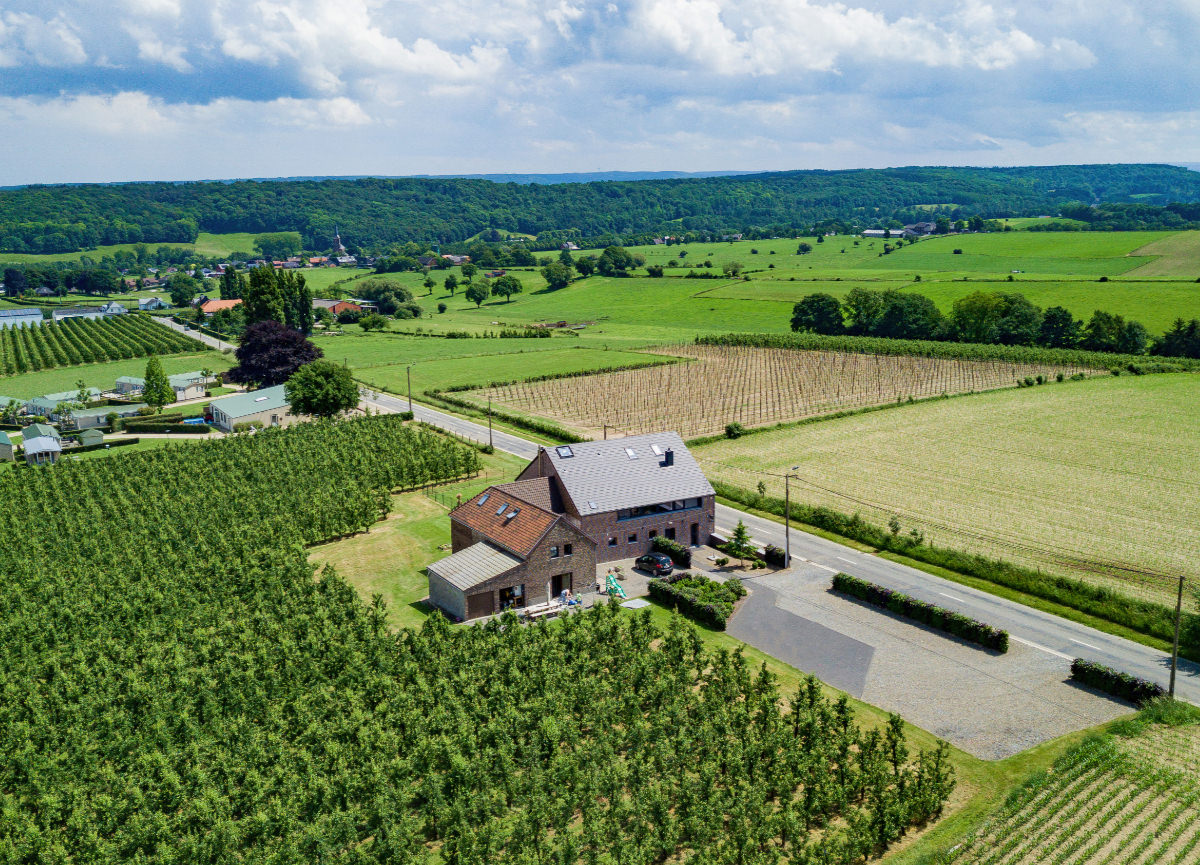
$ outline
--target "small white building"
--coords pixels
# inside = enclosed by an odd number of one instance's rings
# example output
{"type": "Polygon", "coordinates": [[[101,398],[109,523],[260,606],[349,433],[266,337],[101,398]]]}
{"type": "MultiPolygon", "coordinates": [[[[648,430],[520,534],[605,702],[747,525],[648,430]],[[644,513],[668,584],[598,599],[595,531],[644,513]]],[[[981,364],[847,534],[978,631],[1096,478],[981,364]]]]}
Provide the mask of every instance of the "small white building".
{"type": "Polygon", "coordinates": [[[23,440],[24,457],[27,465],[38,465],[53,464],[57,462],[62,452],[61,442],[54,438],[46,436],[23,440]]]}
{"type": "Polygon", "coordinates": [[[40,309],[35,307],[29,308],[5,309],[0,310],[0,330],[9,328],[26,327],[43,324],[44,317],[40,309]]]}

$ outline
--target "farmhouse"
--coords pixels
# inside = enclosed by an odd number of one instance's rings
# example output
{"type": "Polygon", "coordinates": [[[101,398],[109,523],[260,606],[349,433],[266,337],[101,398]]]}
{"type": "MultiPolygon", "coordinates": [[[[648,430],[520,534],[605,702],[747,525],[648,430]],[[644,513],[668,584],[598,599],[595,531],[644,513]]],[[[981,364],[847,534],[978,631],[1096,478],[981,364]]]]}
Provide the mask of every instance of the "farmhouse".
{"type": "Polygon", "coordinates": [[[165,309],[170,305],[158,297],[151,297],[138,300],[138,306],[139,310],[150,311],[165,309]]]}
{"type": "Polygon", "coordinates": [[[115,301],[111,301],[99,307],[105,315],[122,315],[127,313],[128,311],[124,305],[115,301]]]}
{"type": "Polygon", "coordinates": [[[714,529],[715,493],[677,433],[667,432],[542,449],[513,483],[494,486],[451,511],[451,556],[428,567],[431,602],[459,621],[555,598],[565,590],[580,592],[594,584],[596,564],[639,556],[650,550],[656,535],[691,545],[707,542],[714,529]]]}
{"type": "Polygon", "coordinates": [[[241,299],[220,300],[210,300],[206,299],[199,304],[199,308],[202,313],[206,315],[210,315],[218,311],[235,307],[243,302],[241,299]]]}
{"type": "Polygon", "coordinates": [[[253,424],[258,427],[275,426],[288,426],[301,421],[302,417],[291,414],[289,405],[285,395],[285,385],[279,385],[274,387],[233,395],[213,401],[209,407],[214,425],[226,432],[233,432],[236,424],[253,424]]]}
{"type": "Polygon", "coordinates": [[[28,308],[6,309],[0,310],[0,329],[24,327],[39,325],[43,322],[44,316],[38,307],[28,308]]]}
{"type": "Polygon", "coordinates": [[[58,438],[46,437],[23,438],[23,448],[25,460],[27,465],[55,464],[61,455],[62,447],[58,438]]]}
{"type": "Polygon", "coordinates": [[[14,461],[14,447],[8,434],[4,431],[0,431],[0,461],[5,461],[10,462],[14,461]]]}

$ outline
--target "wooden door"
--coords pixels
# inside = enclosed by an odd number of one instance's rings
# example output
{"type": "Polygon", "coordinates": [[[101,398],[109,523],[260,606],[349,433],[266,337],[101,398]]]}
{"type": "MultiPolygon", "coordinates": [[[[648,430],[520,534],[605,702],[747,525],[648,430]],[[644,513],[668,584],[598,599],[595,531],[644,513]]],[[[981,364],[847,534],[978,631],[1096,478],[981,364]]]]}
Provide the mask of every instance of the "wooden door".
{"type": "Polygon", "coordinates": [[[493,614],[494,608],[493,593],[489,591],[468,596],[467,601],[467,618],[472,619],[493,614]]]}

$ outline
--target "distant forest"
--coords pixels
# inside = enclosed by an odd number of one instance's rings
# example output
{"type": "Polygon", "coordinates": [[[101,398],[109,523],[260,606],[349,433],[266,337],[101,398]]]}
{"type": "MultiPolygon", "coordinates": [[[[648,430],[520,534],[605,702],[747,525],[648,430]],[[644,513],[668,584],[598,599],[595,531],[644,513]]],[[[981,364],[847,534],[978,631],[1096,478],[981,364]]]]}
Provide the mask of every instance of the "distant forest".
{"type": "Polygon", "coordinates": [[[1192,203],[1200,202],[1200,173],[1166,165],[1093,165],[1003,168],[903,168],[878,170],[802,171],[719,177],[553,184],[498,183],[479,179],[419,178],[209,182],[34,186],[0,191],[0,253],[59,253],[90,249],[102,244],[192,242],[199,233],[300,231],[306,248],[320,250],[331,247],[335,225],[353,251],[380,252],[405,241],[453,244],[492,229],[535,235],[545,244],[565,240],[618,239],[630,244],[663,232],[790,234],[826,227],[839,230],[892,226],[946,215],[951,219],[1053,214],[1070,204],[1073,217],[1098,205],[1122,205],[1121,218],[1096,220],[1095,228],[1190,228],[1200,217],[1192,203]]]}

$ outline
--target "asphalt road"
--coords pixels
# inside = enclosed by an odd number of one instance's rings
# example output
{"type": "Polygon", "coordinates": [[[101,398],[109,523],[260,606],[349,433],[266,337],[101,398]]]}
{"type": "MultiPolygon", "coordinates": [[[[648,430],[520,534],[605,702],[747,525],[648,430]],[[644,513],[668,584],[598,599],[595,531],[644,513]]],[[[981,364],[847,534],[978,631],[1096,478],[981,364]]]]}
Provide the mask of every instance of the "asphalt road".
{"type": "Polygon", "coordinates": [[[166,317],[156,315],[155,320],[168,327],[200,341],[208,346],[217,350],[223,350],[227,348],[232,350],[238,347],[234,344],[226,342],[194,329],[190,330],[166,317]]]}
{"type": "MultiPolygon", "coordinates": [[[[1169,655],[1146,646],[899,564],[793,528],[790,532],[792,564],[806,563],[834,574],[838,571],[857,576],[1007,630],[1011,639],[1060,660],[1066,677],[1072,658],[1081,657],[1105,664],[1119,670],[1167,685],[1169,674],[1169,655]]],[[[720,504],[716,508],[717,531],[729,533],[741,518],[759,545],[770,543],[785,547],[785,526],[720,504]]],[[[487,427],[413,402],[414,417],[472,439],[487,442],[487,427]]],[[[1176,681],[1176,696],[1200,706],[1200,665],[1181,659],[1176,681]]],[[[538,445],[513,434],[493,431],[494,447],[528,460],[536,456],[538,445]]],[[[407,400],[379,393],[368,401],[376,408],[392,412],[407,411],[407,400]]]]}

